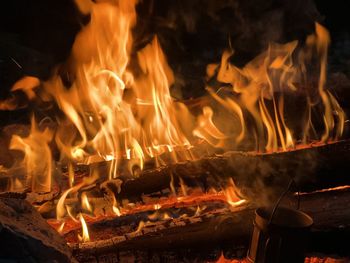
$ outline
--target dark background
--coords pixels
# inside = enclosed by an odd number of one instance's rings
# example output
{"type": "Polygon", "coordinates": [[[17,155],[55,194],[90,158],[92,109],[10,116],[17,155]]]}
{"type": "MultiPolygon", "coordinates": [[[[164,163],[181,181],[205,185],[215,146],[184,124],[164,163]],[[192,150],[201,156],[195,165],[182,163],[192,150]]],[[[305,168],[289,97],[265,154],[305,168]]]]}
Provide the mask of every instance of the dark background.
{"type": "MultiPolygon", "coordinates": [[[[134,31],[135,39],[134,50],[142,48],[156,33],[177,78],[177,84],[184,98],[196,97],[204,93],[205,75],[205,68],[208,63],[218,62],[223,50],[228,47],[230,40],[236,52],[233,61],[236,65],[242,66],[264,49],[270,41],[284,42],[296,39],[303,41],[306,35],[313,31],[315,21],[322,23],[330,30],[332,41],[330,52],[330,72],[341,72],[342,77],[350,76],[350,27],[347,1],[343,0],[330,1],[288,0],[179,0],[144,0],[137,8],[139,21],[134,31]]],[[[44,79],[48,78],[54,66],[67,59],[75,35],[83,25],[87,23],[89,18],[81,15],[75,6],[73,0],[13,0],[1,2],[0,15],[0,98],[9,97],[9,91],[14,82],[24,75],[32,75],[44,79]]],[[[15,119],[16,113],[1,112],[0,116],[5,122],[15,119]]],[[[23,109],[18,115],[24,114],[23,109]]]]}

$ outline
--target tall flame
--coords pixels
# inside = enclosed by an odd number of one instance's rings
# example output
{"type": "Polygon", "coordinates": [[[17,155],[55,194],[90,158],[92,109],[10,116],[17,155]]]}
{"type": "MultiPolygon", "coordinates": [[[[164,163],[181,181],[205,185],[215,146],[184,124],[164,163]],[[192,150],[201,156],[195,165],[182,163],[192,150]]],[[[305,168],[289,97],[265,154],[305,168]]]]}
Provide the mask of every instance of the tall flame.
{"type": "MultiPolygon", "coordinates": [[[[179,122],[179,116],[184,117],[189,116],[187,109],[184,105],[173,101],[170,95],[169,86],[175,80],[156,37],[149,45],[137,53],[139,72],[135,77],[128,68],[132,42],[131,29],[135,22],[135,1],[121,1],[109,1],[97,4],[91,3],[91,21],[77,37],[73,47],[71,69],[72,73],[75,77],[70,88],[66,88],[61,77],[57,75],[43,85],[71,122],[67,125],[62,121],[61,129],[57,132],[56,141],[61,150],[62,156],[77,161],[88,161],[95,154],[106,160],[113,160],[113,166],[117,166],[117,159],[122,157],[133,160],[133,164],[143,168],[144,159],[148,157],[155,157],[165,152],[172,152],[175,147],[183,148],[186,152],[190,145],[179,122]]],[[[115,169],[111,169],[111,177],[115,177],[115,169]]],[[[176,161],[177,157],[174,152],[172,156],[176,161]]]]}
{"type": "MultiPolygon", "coordinates": [[[[286,44],[271,44],[265,52],[241,68],[232,65],[229,61],[234,52],[228,51],[223,53],[220,65],[209,65],[207,70],[209,77],[213,77],[217,69],[216,79],[222,83],[230,84],[232,88],[231,97],[222,98],[218,93],[209,88],[209,92],[213,98],[226,108],[233,112],[240,119],[241,133],[235,136],[237,141],[241,141],[246,134],[246,119],[252,118],[254,120],[258,149],[261,149],[261,143],[265,142],[265,149],[269,151],[286,150],[294,146],[299,139],[306,143],[309,139],[319,139],[311,136],[310,129],[313,125],[311,111],[322,109],[320,114],[323,115],[324,125],[321,141],[336,140],[343,134],[345,115],[335,98],[325,87],[326,83],[327,52],[329,43],[329,35],[326,29],[316,23],[315,34],[308,36],[305,48],[298,47],[298,42],[294,41],[286,44]],[[306,112],[307,118],[302,129],[302,134],[294,134],[292,128],[287,125],[285,112],[289,110],[285,107],[285,97],[291,98],[301,94],[307,99],[306,112]],[[316,90],[308,75],[318,74],[319,78],[316,90]],[[308,66],[315,63],[318,67],[315,73],[306,70],[308,66]]],[[[222,139],[217,135],[209,134],[205,139],[212,145],[213,138],[222,139]]],[[[303,108],[298,108],[298,114],[304,114],[303,108]]],[[[207,131],[212,130],[211,125],[207,125],[207,131]]]]}

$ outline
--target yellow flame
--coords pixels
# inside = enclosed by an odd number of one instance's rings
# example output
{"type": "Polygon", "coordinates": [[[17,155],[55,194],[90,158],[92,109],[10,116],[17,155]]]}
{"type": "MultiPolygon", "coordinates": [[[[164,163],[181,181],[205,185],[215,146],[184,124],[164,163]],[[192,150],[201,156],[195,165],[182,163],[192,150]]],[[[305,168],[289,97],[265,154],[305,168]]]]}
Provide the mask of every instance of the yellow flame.
{"type": "Polygon", "coordinates": [[[65,222],[62,222],[58,229],[57,228],[58,233],[62,233],[65,225],[65,222]]]}
{"type": "Polygon", "coordinates": [[[193,130],[193,135],[206,140],[207,142],[216,147],[222,147],[223,145],[223,139],[227,139],[227,136],[220,131],[213,122],[213,110],[209,107],[204,107],[203,110],[203,115],[198,116],[198,125],[194,131],[193,130]]]}
{"type": "Polygon", "coordinates": [[[246,200],[242,198],[240,198],[241,194],[239,193],[238,189],[233,181],[232,177],[231,179],[230,177],[228,180],[228,186],[225,188],[223,192],[224,192],[226,199],[227,202],[233,207],[239,206],[244,203],[246,202],[246,200]]]}
{"type": "Polygon", "coordinates": [[[82,214],[80,212],[79,217],[79,219],[81,223],[82,231],[82,235],[78,235],[79,240],[82,242],[86,242],[90,241],[90,239],[87,225],[84,218],[82,214]]]}
{"type": "Polygon", "coordinates": [[[17,135],[13,136],[10,143],[10,149],[22,151],[24,154],[23,166],[25,167],[26,171],[27,183],[31,188],[33,192],[50,192],[51,190],[52,157],[50,148],[49,143],[52,138],[52,133],[47,127],[44,131],[40,131],[36,124],[34,116],[31,121],[31,128],[30,133],[28,137],[23,138],[17,135]]]}
{"type": "Polygon", "coordinates": [[[88,211],[92,212],[92,208],[88,199],[86,192],[83,192],[81,195],[82,207],[88,211]]]}
{"type": "Polygon", "coordinates": [[[161,205],[159,204],[155,204],[154,206],[154,210],[158,210],[161,209],[161,205]]]}
{"type": "Polygon", "coordinates": [[[180,185],[182,193],[183,196],[187,196],[187,187],[185,183],[181,177],[179,177],[180,183],[180,185]]]}
{"type": "Polygon", "coordinates": [[[56,208],[56,217],[58,220],[62,220],[65,216],[67,211],[69,215],[70,213],[71,212],[66,210],[67,206],[65,206],[65,201],[68,195],[74,193],[78,192],[79,190],[80,189],[86,185],[90,185],[91,184],[97,180],[98,176],[97,174],[94,174],[91,176],[83,178],[82,182],[66,190],[60,197],[57,203],[56,208]]]}
{"type": "Polygon", "coordinates": [[[114,194],[112,195],[113,201],[112,210],[115,214],[116,215],[119,217],[121,216],[121,212],[119,208],[118,207],[117,202],[114,196],[114,194]]]}
{"type": "Polygon", "coordinates": [[[68,205],[65,205],[65,208],[69,217],[75,222],[77,223],[80,221],[75,218],[77,217],[73,215],[73,207],[68,205]]]}
{"type": "MultiPolygon", "coordinates": [[[[312,107],[324,108],[322,113],[324,121],[324,129],[321,141],[336,140],[342,135],[344,126],[345,118],[344,112],[335,98],[325,87],[326,81],[327,52],[329,43],[329,34],[326,29],[316,23],[315,28],[315,33],[309,36],[304,47],[297,49],[298,42],[294,41],[283,45],[275,44],[270,44],[266,51],[241,68],[232,65],[229,61],[234,52],[229,50],[223,53],[220,65],[209,65],[207,69],[208,77],[212,78],[217,70],[217,80],[232,85],[232,98],[226,97],[222,98],[218,93],[209,88],[209,93],[215,100],[238,116],[241,122],[241,133],[234,135],[238,143],[247,135],[245,118],[253,118],[258,148],[260,149],[261,143],[265,142],[265,149],[269,151],[286,150],[294,146],[296,141],[300,140],[306,143],[310,139],[317,139],[318,131],[314,132],[317,136],[312,138],[309,130],[313,127],[312,120],[312,107]],[[287,122],[285,114],[288,110],[284,102],[285,96],[297,96],[303,93],[308,102],[303,113],[303,107],[298,108],[301,119],[305,113],[306,121],[301,129],[303,134],[296,134],[287,122]],[[319,74],[318,87],[317,91],[313,88],[313,84],[308,80],[312,74],[319,74]],[[307,67],[313,63],[319,67],[317,72],[307,72],[307,67]],[[321,103],[312,102],[318,97],[320,98],[321,103]]],[[[211,134],[213,123],[208,121],[204,126],[201,121],[193,135],[206,140],[212,146],[221,147],[225,144],[225,137],[211,134]],[[221,139],[219,144],[216,142],[221,139]]],[[[297,127],[302,123],[292,125],[297,127]]],[[[226,137],[231,139],[232,135],[226,137]]]]}
{"type": "Polygon", "coordinates": [[[72,188],[74,184],[75,177],[74,176],[74,168],[71,162],[70,164],[69,162],[68,167],[68,171],[69,183],[69,187],[72,188]]]}

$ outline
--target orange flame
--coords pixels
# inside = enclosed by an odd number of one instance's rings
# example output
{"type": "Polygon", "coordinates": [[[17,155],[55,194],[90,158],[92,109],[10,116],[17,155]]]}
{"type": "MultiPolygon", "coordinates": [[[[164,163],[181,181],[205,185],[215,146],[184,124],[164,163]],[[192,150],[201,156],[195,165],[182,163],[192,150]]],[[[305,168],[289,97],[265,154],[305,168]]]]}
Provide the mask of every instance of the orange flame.
{"type": "MultiPolygon", "coordinates": [[[[316,23],[315,33],[307,38],[306,45],[300,52],[297,48],[298,42],[294,41],[283,45],[270,44],[268,50],[250,62],[242,69],[230,64],[229,60],[233,53],[227,51],[223,53],[220,65],[209,65],[207,71],[211,78],[215,73],[215,67],[218,68],[217,80],[223,83],[229,83],[232,87],[232,94],[240,95],[233,98],[222,98],[211,89],[208,89],[211,96],[222,105],[233,112],[239,117],[242,129],[240,134],[235,137],[240,142],[245,135],[246,128],[243,111],[254,118],[257,135],[258,145],[265,141],[265,149],[269,151],[276,151],[279,147],[285,150],[294,146],[297,140],[301,139],[305,143],[310,139],[317,139],[311,137],[309,129],[313,126],[311,116],[311,109],[321,103],[311,103],[316,97],[320,97],[323,110],[324,130],[320,141],[336,140],[342,135],[344,128],[345,114],[332,94],[325,88],[326,77],[327,52],[329,41],[329,35],[326,29],[316,23]],[[300,93],[304,94],[308,102],[306,113],[308,117],[304,125],[303,132],[300,136],[294,135],[292,129],[287,125],[285,115],[286,109],[284,101],[286,96],[292,96],[300,93]],[[316,56],[319,62],[319,68],[318,95],[312,89],[312,84],[304,81],[308,78],[306,70],[307,66],[312,63],[311,59],[316,56]],[[272,103],[272,107],[267,106],[272,103]]],[[[213,146],[212,139],[221,137],[209,135],[203,137],[213,146]]],[[[212,130],[211,125],[206,125],[208,131],[212,130]]]]}
{"type": "Polygon", "coordinates": [[[27,138],[23,138],[17,135],[13,136],[10,143],[10,149],[22,151],[24,153],[23,166],[25,167],[27,178],[27,184],[30,185],[33,192],[51,192],[51,184],[52,162],[51,151],[48,145],[52,137],[52,132],[48,129],[43,130],[45,131],[40,131],[37,126],[34,117],[32,118],[30,134],[27,138]]]}
{"type": "Polygon", "coordinates": [[[82,236],[78,235],[79,240],[83,242],[87,242],[91,240],[90,239],[87,225],[84,218],[80,212],[79,217],[79,219],[81,223],[82,231],[82,236]]]}

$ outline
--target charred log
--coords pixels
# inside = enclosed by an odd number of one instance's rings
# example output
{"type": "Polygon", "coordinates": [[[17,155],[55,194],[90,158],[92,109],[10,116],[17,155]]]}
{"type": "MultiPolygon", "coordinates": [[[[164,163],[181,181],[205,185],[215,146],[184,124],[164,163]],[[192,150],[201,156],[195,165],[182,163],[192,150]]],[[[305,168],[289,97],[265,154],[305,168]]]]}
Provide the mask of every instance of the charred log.
{"type": "Polygon", "coordinates": [[[24,262],[32,261],[33,262],[74,262],[70,250],[67,246],[65,241],[56,231],[52,229],[36,210],[28,202],[23,199],[15,198],[10,198],[0,197],[0,261],[5,260],[24,262]]]}

